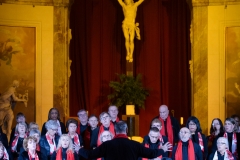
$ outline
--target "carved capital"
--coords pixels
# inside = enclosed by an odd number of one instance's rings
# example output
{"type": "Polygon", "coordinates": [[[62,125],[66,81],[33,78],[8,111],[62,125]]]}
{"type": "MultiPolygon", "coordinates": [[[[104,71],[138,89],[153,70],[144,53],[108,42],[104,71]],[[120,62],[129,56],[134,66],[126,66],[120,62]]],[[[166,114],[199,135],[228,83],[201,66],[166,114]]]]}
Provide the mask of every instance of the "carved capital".
{"type": "Polygon", "coordinates": [[[209,0],[192,0],[192,3],[193,7],[204,6],[208,6],[209,4],[209,0]]]}

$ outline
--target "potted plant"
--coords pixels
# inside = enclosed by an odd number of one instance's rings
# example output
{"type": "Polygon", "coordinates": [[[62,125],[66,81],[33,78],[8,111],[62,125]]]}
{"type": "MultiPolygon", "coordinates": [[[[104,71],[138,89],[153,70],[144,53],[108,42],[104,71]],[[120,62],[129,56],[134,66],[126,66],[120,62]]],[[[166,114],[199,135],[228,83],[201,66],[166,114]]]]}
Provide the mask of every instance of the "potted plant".
{"type": "Polygon", "coordinates": [[[139,74],[135,77],[134,76],[130,76],[123,74],[118,74],[120,81],[110,81],[109,86],[113,89],[113,93],[112,93],[108,95],[108,99],[110,100],[110,103],[115,105],[118,107],[120,107],[128,105],[134,105],[139,108],[145,108],[145,102],[146,98],[149,94],[148,89],[144,88],[141,79],[142,81],[142,76],[143,75],[139,74]]]}

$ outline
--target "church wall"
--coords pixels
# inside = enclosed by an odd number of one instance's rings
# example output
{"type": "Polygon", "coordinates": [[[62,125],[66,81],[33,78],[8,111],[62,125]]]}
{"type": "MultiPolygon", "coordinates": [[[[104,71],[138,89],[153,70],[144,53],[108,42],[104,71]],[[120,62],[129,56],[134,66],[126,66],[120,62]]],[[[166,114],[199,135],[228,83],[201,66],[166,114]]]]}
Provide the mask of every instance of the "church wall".
{"type": "MultiPolygon", "coordinates": [[[[36,27],[36,84],[36,116],[36,122],[41,126],[42,123],[47,120],[48,111],[53,105],[53,6],[40,6],[26,5],[6,4],[2,4],[0,7],[0,24],[16,26],[21,26],[36,27]]],[[[29,113],[23,113],[26,114],[33,114],[30,110],[29,113]]]]}

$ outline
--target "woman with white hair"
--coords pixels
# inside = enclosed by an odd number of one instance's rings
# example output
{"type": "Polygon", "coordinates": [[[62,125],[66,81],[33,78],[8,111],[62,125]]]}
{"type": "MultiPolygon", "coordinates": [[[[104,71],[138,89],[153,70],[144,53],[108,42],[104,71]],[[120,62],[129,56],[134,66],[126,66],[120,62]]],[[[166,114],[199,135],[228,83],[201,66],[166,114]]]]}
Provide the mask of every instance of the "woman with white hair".
{"type": "Polygon", "coordinates": [[[53,156],[52,154],[51,160],[77,160],[79,159],[77,154],[76,153],[75,151],[74,153],[73,145],[71,137],[67,134],[64,134],[60,137],[56,151],[54,151],[53,156]]]}
{"type": "Polygon", "coordinates": [[[210,154],[209,159],[210,160],[234,160],[236,159],[233,155],[229,150],[229,149],[228,145],[229,147],[228,139],[224,137],[219,137],[217,141],[217,151],[214,152],[210,154]]]}
{"type": "Polygon", "coordinates": [[[45,135],[42,135],[39,143],[40,144],[40,148],[41,152],[45,154],[46,155],[48,160],[50,160],[52,155],[55,150],[56,150],[59,138],[59,137],[56,133],[58,130],[58,124],[57,122],[53,120],[48,120],[50,121],[47,121],[45,125],[47,132],[45,135]]]}

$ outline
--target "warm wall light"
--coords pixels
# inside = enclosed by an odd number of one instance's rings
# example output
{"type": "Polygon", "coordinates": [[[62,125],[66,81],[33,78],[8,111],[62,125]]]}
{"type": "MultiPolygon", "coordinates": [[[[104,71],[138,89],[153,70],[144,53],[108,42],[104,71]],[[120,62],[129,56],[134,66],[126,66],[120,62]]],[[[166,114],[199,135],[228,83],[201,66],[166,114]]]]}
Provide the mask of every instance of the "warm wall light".
{"type": "Polygon", "coordinates": [[[126,115],[135,115],[135,106],[133,105],[126,105],[126,115]]]}
{"type": "Polygon", "coordinates": [[[183,125],[183,121],[184,121],[183,117],[180,117],[180,124],[183,125]]]}

